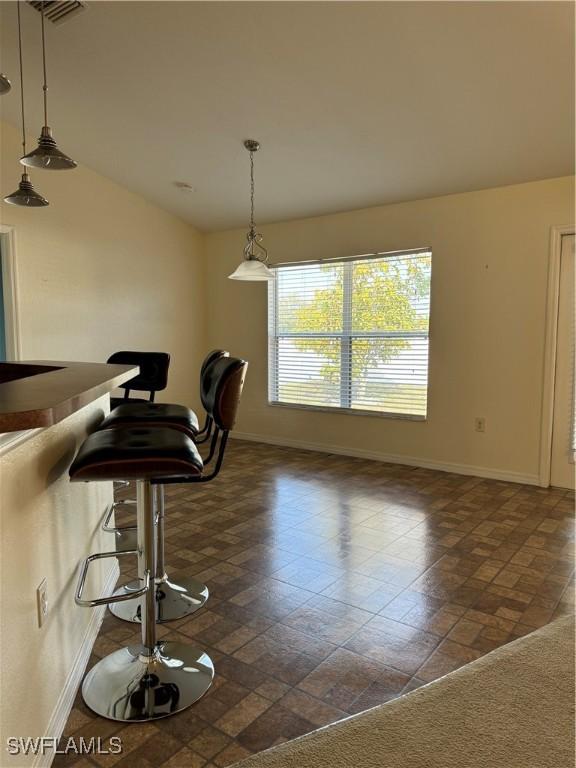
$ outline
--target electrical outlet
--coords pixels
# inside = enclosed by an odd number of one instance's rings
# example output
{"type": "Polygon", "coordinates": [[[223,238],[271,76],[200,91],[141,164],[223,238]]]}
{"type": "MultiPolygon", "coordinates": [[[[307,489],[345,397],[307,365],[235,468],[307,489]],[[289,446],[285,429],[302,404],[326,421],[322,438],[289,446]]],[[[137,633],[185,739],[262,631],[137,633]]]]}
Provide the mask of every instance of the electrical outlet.
{"type": "Polygon", "coordinates": [[[37,599],[38,626],[41,627],[45,621],[48,613],[48,607],[47,584],[46,579],[43,579],[37,589],[36,595],[37,599]]]}
{"type": "Polygon", "coordinates": [[[485,418],[483,417],[475,417],[474,422],[474,427],[476,432],[480,432],[481,433],[485,432],[486,426],[485,418]]]}

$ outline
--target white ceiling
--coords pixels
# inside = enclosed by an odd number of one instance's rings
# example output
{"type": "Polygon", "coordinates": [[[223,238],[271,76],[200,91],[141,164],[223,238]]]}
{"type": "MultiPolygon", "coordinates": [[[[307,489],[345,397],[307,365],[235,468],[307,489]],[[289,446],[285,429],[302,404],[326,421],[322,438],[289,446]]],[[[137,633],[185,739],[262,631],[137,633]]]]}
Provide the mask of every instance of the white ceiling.
{"type": "MultiPolygon", "coordinates": [[[[89,0],[89,10],[60,26],[47,25],[51,125],[60,147],[80,161],[207,231],[243,225],[248,217],[248,157],[241,140],[256,137],[263,145],[255,160],[257,222],[282,220],[569,174],[573,169],[574,103],[574,5],[568,2],[108,2],[89,0]],[[175,180],[190,182],[196,191],[184,194],[173,186],[175,180]]],[[[29,142],[41,126],[39,14],[23,3],[29,142]]],[[[17,86],[16,3],[1,2],[2,68],[17,86]]],[[[19,93],[16,86],[0,103],[5,119],[18,123],[19,93]]]]}

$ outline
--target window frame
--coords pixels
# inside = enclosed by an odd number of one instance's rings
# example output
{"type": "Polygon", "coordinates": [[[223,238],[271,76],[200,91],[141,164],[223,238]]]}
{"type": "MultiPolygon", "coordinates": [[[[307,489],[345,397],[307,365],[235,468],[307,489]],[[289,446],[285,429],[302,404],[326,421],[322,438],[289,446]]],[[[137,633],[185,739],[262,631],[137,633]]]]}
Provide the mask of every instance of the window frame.
{"type": "Polygon", "coordinates": [[[432,268],[430,272],[430,300],[427,331],[378,331],[352,332],[352,265],[354,261],[389,258],[422,254],[429,254],[432,261],[432,247],[419,247],[419,248],[344,257],[304,261],[284,262],[268,266],[273,269],[292,267],[297,268],[308,265],[342,263],[344,267],[342,318],[342,331],[321,333],[292,332],[277,334],[278,283],[276,279],[269,282],[268,309],[268,380],[267,404],[272,407],[345,414],[414,421],[428,421],[429,413],[431,320],[432,268]],[[426,370],[426,414],[407,414],[397,412],[355,408],[351,407],[351,375],[350,366],[352,362],[351,347],[353,340],[359,338],[423,338],[428,340],[428,354],[426,370]],[[335,338],[341,340],[340,359],[340,406],[285,402],[271,399],[271,393],[278,395],[279,387],[278,376],[279,338],[335,338]],[[274,291],[273,301],[270,300],[270,289],[274,291]]]}

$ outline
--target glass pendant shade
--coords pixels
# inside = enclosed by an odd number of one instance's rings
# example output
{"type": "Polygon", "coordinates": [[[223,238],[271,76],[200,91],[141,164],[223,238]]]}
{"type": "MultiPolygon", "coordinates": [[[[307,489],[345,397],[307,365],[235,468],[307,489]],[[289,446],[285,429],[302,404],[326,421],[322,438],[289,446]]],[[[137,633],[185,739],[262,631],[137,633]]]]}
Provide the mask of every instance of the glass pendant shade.
{"type": "Polygon", "coordinates": [[[77,167],[77,163],[60,150],[52,136],[51,129],[45,125],[42,129],[37,148],[31,152],[23,156],[20,161],[24,166],[52,170],[63,170],[72,169],[77,167]]]}
{"type": "Polygon", "coordinates": [[[9,204],[25,207],[41,207],[49,205],[49,202],[35,190],[30,180],[28,173],[23,173],[17,190],[8,196],[4,197],[4,201],[9,204]]]}
{"type": "Polygon", "coordinates": [[[3,95],[7,93],[11,90],[11,83],[6,74],[0,73],[0,95],[3,95]]]}
{"type": "Polygon", "coordinates": [[[273,272],[263,262],[256,259],[250,259],[242,262],[233,273],[229,275],[229,279],[245,281],[267,281],[274,278],[273,272]]]}

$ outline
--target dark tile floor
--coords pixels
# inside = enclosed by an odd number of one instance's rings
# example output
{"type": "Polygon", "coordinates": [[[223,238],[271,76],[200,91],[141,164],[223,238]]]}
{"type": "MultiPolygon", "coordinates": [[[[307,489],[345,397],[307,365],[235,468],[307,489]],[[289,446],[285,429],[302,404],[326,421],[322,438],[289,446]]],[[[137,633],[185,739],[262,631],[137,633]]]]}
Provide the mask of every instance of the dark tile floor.
{"type": "MultiPolygon", "coordinates": [[[[153,723],[126,725],[94,717],[78,696],[63,737],[122,737],[123,754],[57,757],[54,765],[185,768],[222,768],[258,751],[409,692],[574,609],[573,493],[250,443],[232,442],[221,477],[205,486],[171,486],[167,493],[167,559],[170,576],[193,575],[207,583],[212,594],[206,607],[189,618],[161,627],[159,634],[203,646],[213,658],[217,673],[213,687],[203,699],[184,713],[153,723]]],[[[137,642],[138,628],[106,615],[90,664],[125,644],[137,642]]]]}

